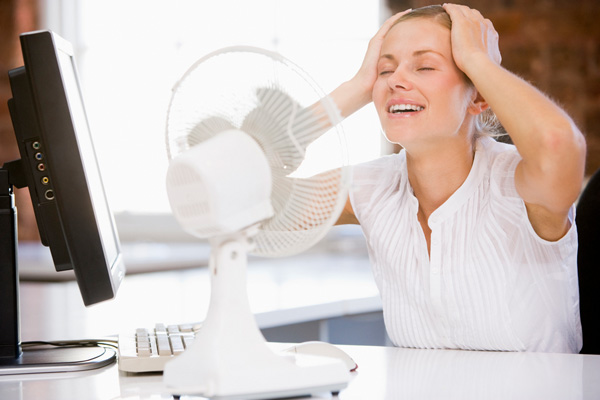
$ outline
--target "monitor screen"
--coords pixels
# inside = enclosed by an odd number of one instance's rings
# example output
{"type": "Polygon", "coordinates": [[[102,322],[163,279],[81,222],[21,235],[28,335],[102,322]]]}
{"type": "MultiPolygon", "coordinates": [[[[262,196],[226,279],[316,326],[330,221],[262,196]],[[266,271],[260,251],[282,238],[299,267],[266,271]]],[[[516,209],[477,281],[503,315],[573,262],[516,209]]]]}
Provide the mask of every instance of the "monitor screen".
{"type": "Polygon", "coordinates": [[[50,248],[57,271],[73,269],[85,305],[91,305],[114,297],[125,273],[116,226],[105,193],[90,131],[70,43],[50,31],[39,31],[20,35],[24,66],[9,72],[13,98],[8,102],[21,157],[20,167],[30,191],[42,243],[50,248]]]}

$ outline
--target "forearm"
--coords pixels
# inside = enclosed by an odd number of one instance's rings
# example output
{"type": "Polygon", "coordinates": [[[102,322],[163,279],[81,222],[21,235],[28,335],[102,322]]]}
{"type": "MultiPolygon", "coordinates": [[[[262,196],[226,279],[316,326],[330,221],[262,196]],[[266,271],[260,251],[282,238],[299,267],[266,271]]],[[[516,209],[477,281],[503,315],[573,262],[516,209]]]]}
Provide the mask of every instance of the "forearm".
{"type": "Polygon", "coordinates": [[[476,88],[492,109],[519,150],[523,158],[534,159],[540,156],[540,146],[557,147],[552,144],[561,144],[560,150],[577,156],[576,150],[580,147],[582,138],[581,134],[569,116],[557,105],[537,89],[522,79],[485,57],[480,57],[472,62],[467,74],[473,82],[476,88]]]}
{"type": "MultiPolygon", "coordinates": [[[[521,170],[526,186],[537,189],[541,186],[550,188],[562,185],[565,190],[559,191],[564,198],[556,198],[556,204],[560,207],[570,203],[580,191],[585,163],[586,146],[583,136],[567,113],[537,89],[517,76],[506,70],[488,58],[482,56],[471,61],[466,72],[473,82],[475,86],[494,112],[508,133],[523,159],[521,170]],[[528,185],[534,180],[541,180],[546,185],[528,185]]],[[[532,200],[535,202],[537,194],[531,193],[532,200]]],[[[538,190],[540,197],[547,195],[538,190]]]]}
{"type": "Polygon", "coordinates": [[[367,104],[371,102],[371,90],[368,88],[361,88],[360,85],[353,80],[350,80],[343,83],[329,94],[330,97],[336,105],[341,114],[344,119],[357,111],[367,104]]]}

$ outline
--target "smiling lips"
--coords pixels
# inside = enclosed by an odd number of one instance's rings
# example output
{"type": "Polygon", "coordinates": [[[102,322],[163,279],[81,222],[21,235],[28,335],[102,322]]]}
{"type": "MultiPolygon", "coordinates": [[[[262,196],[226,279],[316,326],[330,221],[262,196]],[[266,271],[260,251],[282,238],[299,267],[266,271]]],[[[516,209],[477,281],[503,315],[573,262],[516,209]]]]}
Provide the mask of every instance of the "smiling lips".
{"type": "Polygon", "coordinates": [[[404,115],[410,115],[420,111],[424,110],[424,107],[416,104],[392,104],[388,109],[388,113],[399,115],[397,114],[404,115]]]}

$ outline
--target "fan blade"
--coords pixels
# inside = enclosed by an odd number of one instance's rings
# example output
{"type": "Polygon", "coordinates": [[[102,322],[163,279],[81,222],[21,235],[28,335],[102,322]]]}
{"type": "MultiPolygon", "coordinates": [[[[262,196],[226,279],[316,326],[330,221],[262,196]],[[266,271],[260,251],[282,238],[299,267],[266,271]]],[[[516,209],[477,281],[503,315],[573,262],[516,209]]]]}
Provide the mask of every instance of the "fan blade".
{"type": "Polygon", "coordinates": [[[190,147],[194,146],[224,131],[234,129],[233,124],[224,118],[214,116],[201,121],[194,126],[192,128],[186,138],[188,146],[190,147]]]}

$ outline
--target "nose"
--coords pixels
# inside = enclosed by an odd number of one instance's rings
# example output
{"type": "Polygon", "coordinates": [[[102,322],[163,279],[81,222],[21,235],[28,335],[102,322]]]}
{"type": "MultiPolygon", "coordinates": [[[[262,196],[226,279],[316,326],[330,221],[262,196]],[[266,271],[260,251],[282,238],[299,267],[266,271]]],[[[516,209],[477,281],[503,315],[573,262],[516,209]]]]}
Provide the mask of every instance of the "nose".
{"type": "Polygon", "coordinates": [[[408,90],[412,89],[412,83],[409,78],[407,73],[399,67],[388,77],[388,84],[391,90],[408,90]]]}

